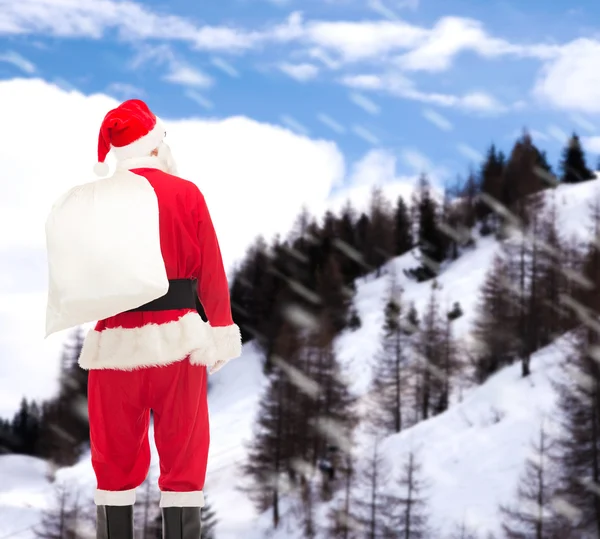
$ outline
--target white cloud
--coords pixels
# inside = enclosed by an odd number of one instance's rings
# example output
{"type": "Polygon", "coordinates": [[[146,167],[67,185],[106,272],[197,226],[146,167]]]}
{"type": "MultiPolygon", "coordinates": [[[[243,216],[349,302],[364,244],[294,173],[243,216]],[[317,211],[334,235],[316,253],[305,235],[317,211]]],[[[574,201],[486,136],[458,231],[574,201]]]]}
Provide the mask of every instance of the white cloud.
{"type": "Polygon", "coordinates": [[[201,94],[197,91],[192,89],[188,89],[183,93],[190,99],[199,105],[206,109],[210,110],[214,108],[214,104],[207,98],[201,94]]]}
{"type": "Polygon", "coordinates": [[[30,61],[21,55],[13,51],[9,51],[5,53],[0,53],[0,62],[7,63],[11,64],[19,69],[25,73],[30,74],[35,73],[37,69],[35,65],[30,61]]]}
{"type": "Polygon", "coordinates": [[[424,41],[416,46],[409,52],[397,58],[397,64],[407,70],[438,72],[447,70],[451,66],[454,59],[459,53],[466,51],[472,51],[485,58],[493,58],[507,55],[516,56],[546,58],[551,57],[556,54],[556,47],[548,45],[538,45],[526,46],[513,44],[505,40],[489,36],[480,21],[465,18],[448,16],[441,18],[430,31],[424,41]]]}
{"type": "Polygon", "coordinates": [[[304,136],[309,136],[310,132],[304,125],[290,115],[288,114],[284,114],[280,116],[281,122],[294,132],[304,136]]]}
{"type": "Polygon", "coordinates": [[[550,125],[547,130],[550,137],[554,138],[558,142],[561,144],[566,144],[569,138],[569,136],[564,130],[559,127],[555,125],[550,125]]]}
{"type": "MultiPolygon", "coordinates": [[[[47,272],[45,254],[44,222],[51,204],[60,194],[76,184],[94,180],[92,168],[96,160],[98,130],[105,113],[118,103],[112,98],[98,93],[88,97],[77,92],[68,92],[37,79],[0,81],[0,114],[4,127],[0,132],[0,145],[12,151],[0,153],[0,164],[3,180],[0,184],[0,252],[0,357],[11,359],[0,363],[1,393],[0,414],[17,405],[23,390],[31,397],[46,397],[54,390],[53,381],[57,372],[56,353],[64,334],[43,342],[47,272]],[[23,118],[36,118],[36,129],[23,129],[23,118]],[[30,381],[23,387],[24,372],[30,381]]],[[[346,164],[335,143],[297,135],[282,127],[259,123],[243,116],[216,121],[186,120],[170,121],[166,119],[169,140],[183,176],[199,185],[205,194],[219,234],[224,257],[229,268],[256,235],[262,233],[268,237],[278,232],[286,233],[304,204],[319,214],[333,186],[341,185],[346,164]]]]}
{"type": "Polygon", "coordinates": [[[371,192],[374,187],[381,187],[386,195],[392,200],[401,195],[408,203],[417,184],[418,174],[402,175],[398,173],[398,158],[389,150],[373,149],[351,167],[348,180],[344,183],[344,188],[340,190],[330,200],[329,206],[335,211],[341,209],[347,200],[351,200],[356,208],[360,211],[367,211],[371,192]]]}
{"type": "Polygon", "coordinates": [[[332,118],[328,115],[323,113],[319,113],[316,118],[322,123],[337,133],[342,134],[346,133],[346,130],[343,125],[338,122],[332,118]]]}
{"type": "Polygon", "coordinates": [[[112,83],[107,87],[106,92],[110,95],[125,99],[130,99],[136,97],[143,97],[145,94],[144,90],[128,83],[114,82],[116,83],[112,83]]]}
{"type": "Polygon", "coordinates": [[[483,155],[477,150],[471,146],[465,143],[459,143],[457,146],[458,151],[464,156],[469,159],[478,163],[483,161],[484,159],[483,155]]]}
{"type": "Polygon", "coordinates": [[[301,82],[305,82],[313,79],[319,74],[319,67],[309,63],[293,64],[285,62],[278,66],[280,70],[292,78],[301,82]]]}
{"type": "Polygon", "coordinates": [[[446,131],[452,131],[453,127],[452,123],[446,118],[436,111],[432,109],[425,109],[422,114],[428,121],[435,125],[440,129],[446,131]]]}
{"type": "Polygon", "coordinates": [[[585,113],[600,113],[600,41],[582,38],[563,46],[558,55],[544,66],[540,73],[533,92],[542,102],[561,109],[585,113]]]}
{"type": "Polygon", "coordinates": [[[352,92],[349,96],[349,99],[355,104],[367,112],[371,114],[376,115],[380,113],[380,107],[370,99],[363,95],[356,92],[352,92]]]}
{"type": "Polygon", "coordinates": [[[201,70],[192,66],[178,57],[170,46],[166,44],[154,46],[147,45],[139,48],[138,52],[129,65],[135,70],[149,63],[159,66],[166,66],[166,72],[161,79],[174,84],[191,87],[204,88],[209,88],[214,84],[214,80],[208,75],[201,70]]]}
{"type": "Polygon", "coordinates": [[[220,58],[215,57],[211,59],[211,63],[216,67],[222,71],[235,78],[239,77],[239,72],[228,62],[220,58]]]}
{"type": "Polygon", "coordinates": [[[480,113],[488,113],[492,114],[505,111],[506,107],[492,96],[486,93],[478,91],[468,93],[461,96],[449,94],[430,92],[423,92],[417,89],[411,80],[399,74],[374,75],[369,74],[343,76],[339,81],[344,85],[365,90],[377,90],[386,92],[397,97],[445,107],[453,107],[480,113]]]}
{"type": "MultiPolygon", "coordinates": [[[[593,136],[589,137],[582,137],[582,143],[586,151],[598,154],[600,154],[600,136],[593,136]]],[[[592,169],[596,162],[592,161],[592,169]]]]}
{"type": "Polygon", "coordinates": [[[165,75],[164,80],[178,85],[206,88],[211,87],[214,83],[212,78],[200,70],[184,63],[172,63],[170,66],[170,71],[165,75]]]}
{"type": "Polygon", "coordinates": [[[45,35],[67,38],[83,37],[97,39],[103,38],[108,30],[118,30],[120,38],[124,41],[139,40],[166,40],[185,41],[200,49],[207,50],[241,50],[254,46],[262,37],[259,33],[222,26],[196,26],[188,19],[173,15],[153,11],[143,4],[131,1],[99,0],[62,0],[58,2],[50,2],[46,0],[0,0],[0,34],[26,35],[30,34],[45,35]]]}
{"type": "Polygon", "coordinates": [[[353,125],[352,128],[353,133],[367,142],[375,146],[380,144],[380,141],[376,135],[366,128],[362,126],[358,125],[353,125]]]}
{"type": "Polygon", "coordinates": [[[591,133],[597,132],[597,128],[595,124],[582,116],[578,114],[572,114],[571,117],[572,121],[580,127],[591,133]]]}

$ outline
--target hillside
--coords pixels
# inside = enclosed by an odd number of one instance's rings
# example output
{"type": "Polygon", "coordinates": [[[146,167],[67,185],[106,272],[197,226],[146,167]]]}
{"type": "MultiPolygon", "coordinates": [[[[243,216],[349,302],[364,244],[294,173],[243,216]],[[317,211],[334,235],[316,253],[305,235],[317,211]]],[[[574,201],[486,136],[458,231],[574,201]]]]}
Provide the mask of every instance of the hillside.
{"type": "MultiPolygon", "coordinates": [[[[480,386],[465,390],[463,394],[453,396],[453,406],[447,411],[385,440],[382,450],[390,462],[397,463],[409,448],[419,446],[425,474],[430,484],[430,508],[434,524],[445,533],[464,518],[478,528],[477,536],[485,538],[488,531],[497,531],[497,505],[511,499],[542,414],[553,411],[555,396],[550,384],[560,373],[560,364],[568,349],[568,339],[562,338],[535,354],[532,360],[532,376],[521,379],[519,364],[507,367],[480,386]]],[[[263,539],[269,527],[269,515],[257,516],[244,493],[237,489],[242,484],[239,466],[245,459],[245,442],[251,438],[254,419],[264,382],[261,355],[252,342],[244,346],[243,356],[233,362],[214,377],[209,400],[212,428],[212,443],[206,491],[220,521],[217,530],[217,539],[263,539]]],[[[377,350],[390,274],[394,274],[403,288],[403,301],[414,303],[418,311],[422,312],[431,290],[431,282],[417,283],[407,278],[403,271],[415,265],[414,254],[408,253],[389,262],[381,277],[368,276],[358,281],[355,302],[362,324],[358,330],[341,334],[336,341],[336,350],[355,394],[364,395],[370,382],[372,360],[377,350]]],[[[51,491],[44,462],[27,457],[2,456],[0,462],[0,538],[29,539],[40,512],[48,504],[51,491]]],[[[468,339],[480,287],[499,245],[493,237],[483,237],[455,261],[447,263],[438,279],[442,308],[447,312],[454,302],[459,302],[465,314],[454,323],[455,338],[468,339]]],[[[577,185],[566,185],[544,193],[548,203],[554,200],[558,214],[558,228],[563,235],[584,240],[589,238],[589,205],[600,193],[600,179],[577,185]]],[[[57,479],[79,484],[83,494],[91,498],[95,481],[87,455],[79,465],[58,471],[57,479]]],[[[293,518],[271,537],[278,539],[300,539],[293,518]]],[[[153,472],[158,463],[153,453],[153,472]]]]}

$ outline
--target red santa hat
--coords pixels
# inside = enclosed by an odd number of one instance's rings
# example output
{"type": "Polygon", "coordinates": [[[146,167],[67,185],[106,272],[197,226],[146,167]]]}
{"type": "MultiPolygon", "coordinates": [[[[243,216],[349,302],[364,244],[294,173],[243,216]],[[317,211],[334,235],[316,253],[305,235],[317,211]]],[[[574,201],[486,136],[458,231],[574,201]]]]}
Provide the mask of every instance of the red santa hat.
{"type": "Polygon", "coordinates": [[[144,102],[135,98],[124,102],[116,108],[107,113],[100,128],[98,143],[98,162],[93,169],[97,176],[106,176],[110,170],[105,162],[107,154],[112,150],[118,160],[148,156],[163,141],[165,134],[164,128],[158,119],[144,102]]]}

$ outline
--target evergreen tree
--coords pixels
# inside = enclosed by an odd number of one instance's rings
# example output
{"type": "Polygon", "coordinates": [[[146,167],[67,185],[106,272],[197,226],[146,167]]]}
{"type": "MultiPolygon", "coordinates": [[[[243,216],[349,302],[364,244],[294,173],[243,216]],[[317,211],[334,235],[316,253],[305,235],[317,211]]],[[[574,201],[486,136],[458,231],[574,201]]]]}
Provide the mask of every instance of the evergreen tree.
{"type": "Polygon", "coordinates": [[[597,358],[597,351],[600,344],[600,332],[597,321],[600,314],[600,204],[597,200],[593,212],[593,237],[585,261],[583,275],[594,287],[590,289],[582,289],[571,304],[575,308],[581,324],[577,334],[577,341],[566,365],[569,374],[559,386],[559,406],[565,433],[559,440],[561,486],[559,494],[563,500],[578,511],[575,520],[564,518],[564,526],[571,529],[577,537],[600,537],[600,498],[597,494],[597,486],[600,482],[600,397],[600,369],[597,358]]]}
{"type": "Polygon", "coordinates": [[[38,405],[35,401],[29,402],[23,398],[19,409],[13,419],[9,430],[12,440],[12,452],[25,455],[36,456],[38,455],[40,433],[42,417],[40,409],[38,405]]]}
{"type": "Polygon", "coordinates": [[[370,225],[367,231],[366,240],[363,250],[366,264],[370,267],[375,269],[377,276],[380,276],[382,266],[394,255],[394,221],[391,208],[388,201],[384,196],[381,188],[376,187],[372,190],[369,211],[369,221],[370,225]]]}
{"type": "Polygon", "coordinates": [[[404,254],[413,248],[412,225],[408,208],[402,196],[399,196],[397,200],[394,215],[394,248],[393,252],[396,256],[404,254]]]}
{"type": "Polygon", "coordinates": [[[202,532],[201,539],[216,539],[216,529],[217,521],[216,514],[212,506],[205,495],[205,504],[202,510],[202,532]]]}
{"type": "Polygon", "coordinates": [[[511,297],[511,293],[506,286],[507,270],[506,263],[502,257],[498,255],[494,259],[481,289],[479,302],[476,308],[476,316],[473,328],[473,335],[475,339],[476,347],[474,351],[475,365],[475,378],[478,383],[482,383],[490,376],[505,366],[512,363],[516,354],[517,339],[513,313],[514,307],[511,297]]]}
{"type": "Polygon", "coordinates": [[[60,465],[73,465],[81,455],[85,445],[89,442],[89,424],[87,414],[87,372],[79,367],[78,360],[83,344],[84,339],[82,330],[78,327],[64,345],[61,360],[61,369],[59,383],[59,395],[42,406],[42,418],[40,432],[40,454],[60,465]]]}
{"type": "Polygon", "coordinates": [[[439,272],[439,266],[446,256],[447,247],[448,243],[447,238],[440,229],[439,224],[439,209],[438,204],[433,197],[428,179],[424,175],[420,179],[418,188],[416,194],[415,204],[418,209],[418,244],[420,251],[422,266],[417,272],[416,276],[418,280],[425,280],[434,277],[439,272]]]}
{"type": "Polygon", "coordinates": [[[336,334],[346,328],[351,302],[350,292],[345,286],[341,272],[337,260],[334,256],[330,256],[321,270],[317,273],[317,283],[316,292],[319,299],[319,303],[321,311],[321,320],[336,334]]]}
{"type": "Polygon", "coordinates": [[[406,336],[403,331],[401,319],[402,314],[400,291],[396,284],[392,281],[389,297],[385,309],[382,341],[380,350],[377,356],[370,393],[374,396],[376,407],[373,414],[373,420],[376,427],[383,430],[384,435],[400,432],[404,427],[403,418],[405,414],[403,402],[406,389],[406,336]]]}
{"type": "Polygon", "coordinates": [[[562,175],[560,180],[564,183],[578,183],[594,179],[594,174],[587,166],[584,152],[579,138],[574,132],[563,151],[561,164],[560,164],[562,175]]]}
{"type": "Polygon", "coordinates": [[[300,389],[291,381],[285,370],[287,366],[294,363],[300,348],[300,343],[294,330],[288,324],[284,324],[277,340],[276,359],[268,376],[268,386],[260,401],[254,435],[248,450],[248,458],[243,470],[251,479],[252,487],[249,491],[249,496],[260,512],[272,510],[273,527],[277,529],[281,518],[280,509],[281,493],[286,487],[286,480],[294,479],[292,463],[298,456],[298,433],[307,434],[309,419],[302,407],[306,402],[300,389]],[[277,359],[285,357],[285,361],[277,359]]]}
{"type": "Polygon", "coordinates": [[[531,136],[525,131],[523,135],[514,145],[505,168],[501,203],[510,213],[502,215],[503,225],[506,233],[506,228],[510,226],[519,228],[528,225],[530,216],[538,210],[537,205],[539,198],[534,196],[546,187],[547,183],[542,179],[537,171],[542,161],[541,153],[533,143],[531,136]]]}
{"type": "Polygon", "coordinates": [[[487,230],[492,231],[496,231],[499,225],[498,216],[493,210],[494,204],[505,204],[503,193],[504,173],[506,165],[506,159],[502,152],[498,152],[492,144],[488,151],[480,172],[481,195],[477,207],[477,212],[478,218],[484,222],[483,233],[487,230]]]}

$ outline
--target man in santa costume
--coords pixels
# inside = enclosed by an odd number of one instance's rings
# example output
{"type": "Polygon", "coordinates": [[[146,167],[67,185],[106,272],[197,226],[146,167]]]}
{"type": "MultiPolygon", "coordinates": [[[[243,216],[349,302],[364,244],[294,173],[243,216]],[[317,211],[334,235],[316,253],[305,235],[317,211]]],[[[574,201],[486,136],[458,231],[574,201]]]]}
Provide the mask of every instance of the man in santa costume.
{"type": "MultiPolygon", "coordinates": [[[[159,248],[169,286],[166,294],[146,303],[100,320],[87,335],[79,361],[81,367],[89,370],[88,399],[92,464],[96,475],[97,535],[98,539],[133,539],[133,509],[137,489],[146,479],[150,464],[149,427],[151,410],[154,418],[154,434],[160,462],[159,486],[164,538],[169,539],[199,539],[201,511],[209,445],[209,421],[207,403],[207,376],[241,353],[240,330],[232,321],[228,285],[217,238],[204,197],[195,184],[178,177],[169,148],[163,140],[166,134],[162,124],[142,100],[128,100],[107,114],[100,128],[96,174],[107,174],[106,156],[112,150],[117,162],[114,178],[98,179],[97,190],[113,181],[117,189],[122,181],[122,196],[133,214],[146,204],[150,222],[157,216],[158,228],[154,231],[152,221],[142,249],[159,248]],[[203,322],[195,307],[196,292],[209,322],[203,322]]],[[[110,256],[110,241],[99,239],[97,244],[89,243],[89,250],[102,249],[110,256]]],[[[120,232],[105,225],[100,233],[108,236],[128,233],[124,226],[120,232]]],[[[103,271],[98,282],[112,277],[103,271]]],[[[49,258],[58,258],[49,248],[49,258]]],[[[124,270],[115,267],[114,276],[124,270]]],[[[109,300],[98,296],[98,302],[109,300]]]]}

